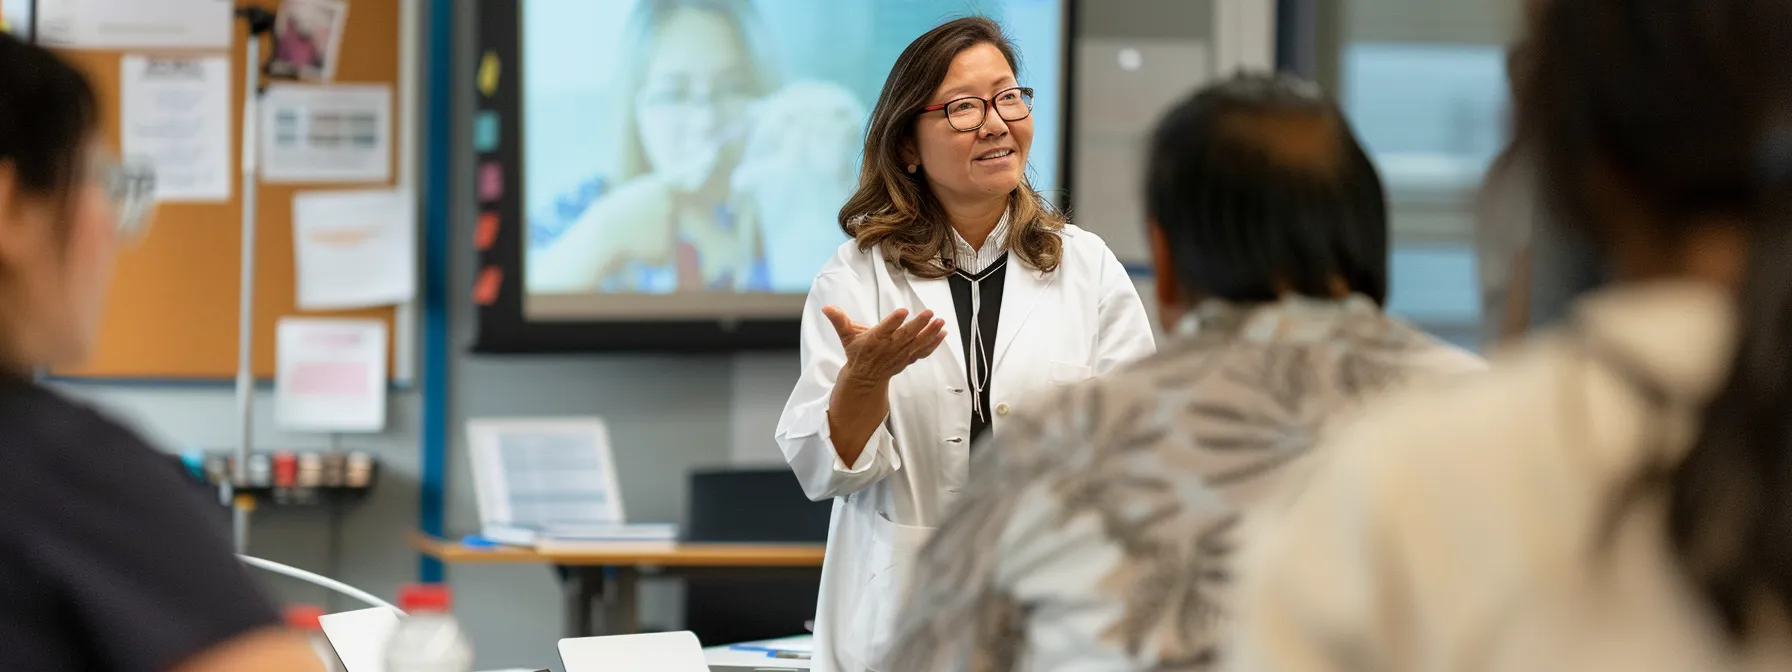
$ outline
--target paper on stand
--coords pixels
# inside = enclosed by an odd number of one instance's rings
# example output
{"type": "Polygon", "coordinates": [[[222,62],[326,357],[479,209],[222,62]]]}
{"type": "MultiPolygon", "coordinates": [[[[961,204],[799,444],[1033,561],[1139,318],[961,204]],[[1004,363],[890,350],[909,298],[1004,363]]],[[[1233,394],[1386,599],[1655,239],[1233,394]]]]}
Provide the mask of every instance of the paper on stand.
{"type": "Polygon", "coordinates": [[[622,523],[625,516],[604,421],[598,418],[547,418],[543,419],[475,419],[467,424],[469,451],[481,522],[537,530],[563,525],[622,523]]]}
{"type": "Polygon", "coordinates": [[[367,191],[303,192],[293,198],[293,227],[298,308],[309,310],[343,309],[402,304],[415,297],[417,272],[415,203],[408,193],[399,191],[367,191]]]}
{"type": "Polygon", "coordinates": [[[277,327],[276,421],[283,429],[324,432],[376,432],[384,429],[386,412],[387,330],[385,321],[366,319],[329,319],[287,317],[280,320],[277,327]]]}
{"type": "Polygon", "coordinates": [[[126,158],[149,160],[156,168],[156,196],[158,201],[222,202],[231,198],[230,123],[231,67],[227,57],[157,57],[127,54],[121,63],[121,146],[126,158]]]}
{"type": "Polygon", "coordinates": [[[264,182],[287,182],[381,183],[390,181],[392,172],[392,91],[389,85],[279,85],[270,87],[260,102],[261,114],[260,127],[262,151],[260,165],[264,182]]]}
{"type": "Polygon", "coordinates": [[[233,0],[38,0],[36,21],[39,40],[50,46],[84,49],[170,48],[179,49],[226,49],[233,43],[235,4],[233,0]]]}
{"type": "Polygon", "coordinates": [[[480,419],[467,423],[469,452],[483,536],[498,542],[565,550],[588,546],[610,548],[661,549],[676,543],[677,526],[669,524],[627,524],[606,426],[600,418],[480,419]]]}

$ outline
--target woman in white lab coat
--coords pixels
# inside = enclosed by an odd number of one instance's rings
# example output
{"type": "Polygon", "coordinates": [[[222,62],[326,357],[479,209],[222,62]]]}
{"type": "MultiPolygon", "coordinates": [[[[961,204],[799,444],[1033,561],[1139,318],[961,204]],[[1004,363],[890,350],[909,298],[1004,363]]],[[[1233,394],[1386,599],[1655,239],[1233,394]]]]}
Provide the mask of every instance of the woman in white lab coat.
{"type": "Polygon", "coordinates": [[[810,498],[835,500],[817,613],[816,670],[850,672],[881,669],[911,558],[968,480],[973,439],[985,430],[1001,432],[1003,419],[1036,392],[1097,375],[1155,350],[1146,313],[1129,277],[1101,238],[1068,224],[1031,188],[1024,174],[1032,137],[1032,92],[1017,80],[1015,50],[991,20],[970,17],[945,24],[918,38],[898,57],[869,122],[858,191],[840,212],[843,227],[851,238],[815,278],[802,319],[802,373],[778,424],[777,441],[810,498]]]}

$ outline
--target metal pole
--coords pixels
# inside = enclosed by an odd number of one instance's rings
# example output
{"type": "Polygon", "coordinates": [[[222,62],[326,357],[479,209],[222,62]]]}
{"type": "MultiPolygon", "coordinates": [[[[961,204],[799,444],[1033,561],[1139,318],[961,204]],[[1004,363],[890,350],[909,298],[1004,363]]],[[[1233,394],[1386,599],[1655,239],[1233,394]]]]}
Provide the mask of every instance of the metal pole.
{"type": "MultiPolygon", "coordinates": [[[[257,194],[256,163],[260,61],[260,37],[252,28],[246,43],[245,73],[241,157],[242,194],[237,376],[235,388],[240,431],[232,479],[236,485],[247,485],[248,461],[252,453],[253,437],[253,397],[254,393],[253,348],[257,194]]],[[[247,553],[249,538],[249,520],[254,501],[239,493],[233,497],[233,537],[237,554],[247,553]]]]}

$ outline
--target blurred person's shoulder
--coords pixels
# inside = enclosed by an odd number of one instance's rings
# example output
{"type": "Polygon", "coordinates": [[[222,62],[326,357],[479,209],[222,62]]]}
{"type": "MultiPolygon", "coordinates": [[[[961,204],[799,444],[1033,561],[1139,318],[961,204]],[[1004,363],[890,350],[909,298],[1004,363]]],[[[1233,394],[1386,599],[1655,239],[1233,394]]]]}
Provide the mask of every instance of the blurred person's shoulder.
{"type": "MultiPolygon", "coordinates": [[[[1487,373],[1393,396],[1349,432],[1349,443],[1360,444],[1366,461],[1385,462],[1394,471],[1411,461],[1552,462],[1575,459],[1580,467],[1627,472],[1640,459],[1641,427],[1659,412],[1641,404],[1632,380],[1651,380],[1678,400],[1701,400],[1713,392],[1724,375],[1733,342],[1733,318],[1727,297],[1720,291],[1679,282],[1602,290],[1575,306],[1575,317],[1561,329],[1541,333],[1495,354],[1495,364],[1487,373]]],[[[1511,478],[1526,478],[1524,471],[1513,471],[1511,478]]],[[[1677,404],[1695,410],[1702,403],[1677,404]]]]}
{"type": "MultiPolygon", "coordinates": [[[[1535,480],[1540,465],[1576,470],[1596,479],[1630,474],[1655,443],[1648,434],[1662,410],[1641,403],[1633,381],[1640,379],[1662,386],[1673,399],[1705,399],[1721,381],[1732,346],[1733,319],[1728,298],[1718,290],[1683,284],[1664,284],[1603,290],[1577,304],[1570,325],[1532,336],[1523,343],[1500,350],[1488,372],[1392,396],[1349,430],[1344,442],[1355,460],[1412,476],[1414,464],[1486,466],[1474,479],[1535,480]]],[[[1701,404],[1682,401],[1673,407],[1698,408],[1701,404]]]]}
{"type": "MultiPolygon", "coordinates": [[[[1355,487],[1387,491],[1403,501],[1422,501],[1445,504],[1433,513],[1452,518],[1482,509],[1481,504],[1507,500],[1526,490],[1535,493],[1542,482],[1558,482],[1563,470],[1578,471],[1575,443],[1588,437],[1574,435],[1590,410],[1570,342],[1556,334],[1499,353],[1493,366],[1473,375],[1437,376],[1393,392],[1369,406],[1329,440],[1328,464],[1345,464],[1355,487]]],[[[1426,361],[1446,365],[1457,358],[1442,351],[1422,357],[1426,361]]]]}
{"type": "Polygon", "coordinates": [[[1184,440],[1171,427],[1174,414],[1187,400],[1190,386],[1204,376],[1224,350],[1224,345],[1198,339],[1184,339],[1173,342],[1152,355],[1127,363],[1105,374],[1037,393],[1021,405],[1012,421],[1007,423],[1002,442],[1003,446],[1055,446],[1067,449],[1082,447],[1136,449],[1152,444],[1184,440]]]}
{"type": "MultiPolygon", "coordinates": [[[[8,377],[0,382],[0,480],[0,484],[20,484],[34,480],[42,487],[54,482],[79,488],[80,484],[114,480],[110,478],[88,478],[113,473],[122,478],[146,478],[177,470],[173,458],[155,449],[130,429],[96,409],[36,383],[8,377]]],[[[0,487],[15,495],[38,490],[34,487],[0,487]]]]}
{"type": "Polygon", "coordinates": [[[1326,340],[1320,350],[1303,349],[1297,341],[1257,341],[1234,336],[1201,334],[1171,338],[1155,354],[1121,366],[1108,374],[1046,392],[1030,401],[1015,422],[1031,431],[1067,435],[1082,445],[1138,447],[1143,441],[1183,445],[1192,441],[1225,443],[1210,435],[1231,433],[1242,424],[1268,423],[1251,431],[1264,436],[1303,434],[1305,425],[1295,421],[1275,422],[1280,415],[1266,410],[1273,403],[1294,404],[1325,426],[1355,414],[1362,403],[1412,390],[1414,395],[1463,377],[1488,371],[1487,362],[1481,357],[1377,312],[1372,319],[1352,321],[1349,329],[1326,340]],[[1297,363],[1305,372],[1287,368],[1297,363]]]}
{"type": "Polygon", "coordinates": [[[0,649],[24,662],[3,669],[45,669],[32,661],[78,661],[56,669],[163,670],[278,623],[278,616],[232,553],[222,508],[186,477],[178,462],[100,411],[31,381],[0,381],[0,585],[0,649]],[[29,647],[4,647],[7,643],[29,642],[29,647]]]}
{"type": "Polygon", "coordinates": [[[1462,374],[1483,372],[1489,370],[1488,360],[1480,355],[1421,331],[1414,327],[1396,321],[1397,328],[1411,330],[1413,342],[1403,355],[1407,366],[1416,378],[1442,377],[1447,378],[1462,374]]]}
{"type": "Polygon", "coordinates": [[[150,449],[147,445],[126,427],[85,403],[73,400],[62,393],[37,383],[10,377],[0,378],[0,429],[6,449],[0,451],[0,456],[12,457],[41,453],[59,456],[78,457],[93,451],[113,448],[150,449]]]}

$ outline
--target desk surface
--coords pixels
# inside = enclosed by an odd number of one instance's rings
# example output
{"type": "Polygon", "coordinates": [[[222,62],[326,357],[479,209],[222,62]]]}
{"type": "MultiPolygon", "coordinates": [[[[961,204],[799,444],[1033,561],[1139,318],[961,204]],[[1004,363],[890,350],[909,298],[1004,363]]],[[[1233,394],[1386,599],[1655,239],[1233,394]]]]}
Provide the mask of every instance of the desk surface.
{"type": "Polygon", "coordinates": [[[475,547],[420,533],[412,533],[409,540],[411,546],[424,554],[448,563],[538,563],[577,566],[745,567],[820,567],[824,556],[824,546],[813,544],[746,544],[678,543],[662,548],[643,548],[638,545],[622,545],[615,549],[607,549],[597,546],[570,551],[541,552],[534,548],[513,546],[475,547]]]}

